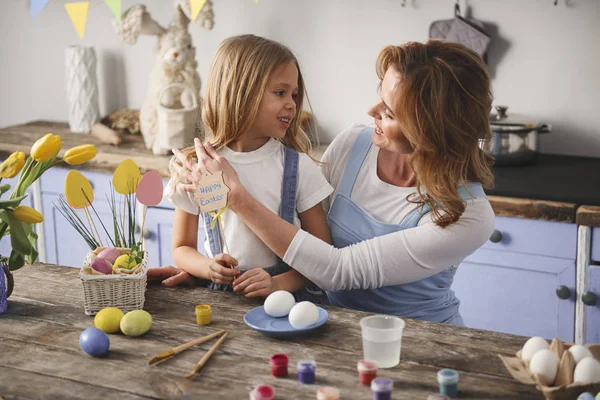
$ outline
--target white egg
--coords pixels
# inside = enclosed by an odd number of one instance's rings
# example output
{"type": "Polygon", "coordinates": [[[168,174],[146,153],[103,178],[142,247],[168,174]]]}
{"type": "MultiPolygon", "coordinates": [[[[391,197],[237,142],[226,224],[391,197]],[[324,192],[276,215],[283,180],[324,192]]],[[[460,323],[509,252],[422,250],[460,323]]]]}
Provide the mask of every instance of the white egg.
{"type": "Polygon", "coordinates": [[[584,358],[589,357],[593,357],[593,355],[589,349],[581,345],[572,345],[568,350],[573,356],[574,360],[576,364],[581,360],[584,358]]]}
{"type": "Polygon", "coordinates": [[[294,306],[291,310],[289,314],[289,321],[292,326],[297,329],[302,329],[314,324],[318,321],[319,317],[319,312],[317,307],[312,303],[308,301],[302,301],[294,306]]]}
{"type": "Polygon", "coordinates": [[[580,361],[576,366],[574,372],[574,382],[586,384],[591,384],[600,382],[600,362],[592,357],[587,357],[580,360],[580,361]]]}
{"type": "Polygon", "coordinates": [[[273,317],[282,317],[287,315],[294,306],[295,302],[294,296],[290,292],[281,290],[280,291],[276,291],[267,297],[264,303],[264,309],[267,314],[273,317]]]}
{"type": "Polygon", "coordinates": [[[540,350],[545,349],[549,349],[550,347],[547,341],[543,338],[538,336],[534,336],[527,340],[522,349],[521,359],[526,360],[531,360],[535,353],[536,353],[540,350]]]}
{"type": "Polygon", "coordinates": [[[553,384],[556,378],[560,361],[557,355],[549,349],[541,349],[532,358],[529,365],[529,368],[532,374],[536,375],[541,383],[547,386],[549,386],[553,384]]]}

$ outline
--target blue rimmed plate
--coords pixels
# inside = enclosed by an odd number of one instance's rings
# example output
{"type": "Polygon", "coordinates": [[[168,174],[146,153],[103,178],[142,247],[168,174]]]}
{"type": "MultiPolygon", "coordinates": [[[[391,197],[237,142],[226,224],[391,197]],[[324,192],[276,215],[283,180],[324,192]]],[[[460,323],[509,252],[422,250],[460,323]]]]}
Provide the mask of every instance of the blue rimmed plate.
{"type": "Polygon", "coordinates": [[[244,322],[250,327],[268,337],[287,338],[301,335],[313,331],[326,323],[328,319],[328,312],[324,309],[318,306],[319,317],[316,323],[305,328],[301,329],[294,328],[289,322],[288,316],[281,317],[277,318],[269,316],[264,310],[264,306],[259,306],[247,312],[244,316],[244,322]]]}

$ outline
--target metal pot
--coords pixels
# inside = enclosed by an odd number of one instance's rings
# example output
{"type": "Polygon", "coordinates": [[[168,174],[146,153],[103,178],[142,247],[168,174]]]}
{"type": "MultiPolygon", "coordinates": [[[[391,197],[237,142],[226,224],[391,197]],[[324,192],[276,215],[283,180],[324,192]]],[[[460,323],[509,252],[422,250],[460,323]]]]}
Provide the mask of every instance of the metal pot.
{"type": "Polygon", "coordinates": [[[492,139],[488,142],[481,142],[480,146],[487,153],[493,156],[495,160],[494,167],[521,165],[526,165],[532,163],[536,160],[539,150],[539,141],[538,134],[543,133],[549,133],[552,125],[535,122],[528,118],[517,114],[507,115],[508,106],[495,106],[497,113],[490,116],[490,125],[492,133],[492,139]]]}

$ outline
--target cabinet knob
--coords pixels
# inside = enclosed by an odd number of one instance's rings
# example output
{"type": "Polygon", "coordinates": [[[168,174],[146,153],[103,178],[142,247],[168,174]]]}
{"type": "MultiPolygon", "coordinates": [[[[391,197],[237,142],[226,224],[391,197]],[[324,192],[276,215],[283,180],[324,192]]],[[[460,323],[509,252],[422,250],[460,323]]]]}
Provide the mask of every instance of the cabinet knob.
{"type": "Polygon", "coordinates": [[[567,287],[563,285],[561,285],[556,289],[556,293],[559,298],[562,299],[569,299],[571,296],[571,290],[567,287]]]}
{"type": "Polygon", "coordinates": [[[489,240],[494,243],[499,243],[502,239],[502,232],[498,230],[494,230],[489,240]]]}
{"type": "MultiPolygon", "coordinates": [[[[142,233],[142,237],[145,239],[151,239],[153,235],[152,231],[145,229],[144,230],[142,233]]],[[[140,227],[139,225],[136,225],[135,230],[136,233],[139,233],[141,228],[140,227]]]]}
{"type": "Polygon", "coordinates": [[[594,292],[586,291],[582,296],[582,300],[585,305],[590,306],[595,306],[597,303],[597,296],[594,292]]]}

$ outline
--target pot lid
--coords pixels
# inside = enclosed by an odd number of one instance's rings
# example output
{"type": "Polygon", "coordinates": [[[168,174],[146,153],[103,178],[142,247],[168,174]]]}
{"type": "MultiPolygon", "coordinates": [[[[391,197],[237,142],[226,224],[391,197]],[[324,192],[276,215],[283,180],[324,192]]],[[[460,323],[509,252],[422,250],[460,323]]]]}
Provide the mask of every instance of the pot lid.
{"type": "Polygon", "coordinates": [[[495,106],[497,113],[492,113],[490,116],[490,124],[493,131],[498,132],[511,132],[539,131],[540,133],[549,132],[552,126],[540,122],[522,114],[510,113],[507,112],[508,106],[500,106],[495,106]]]}

